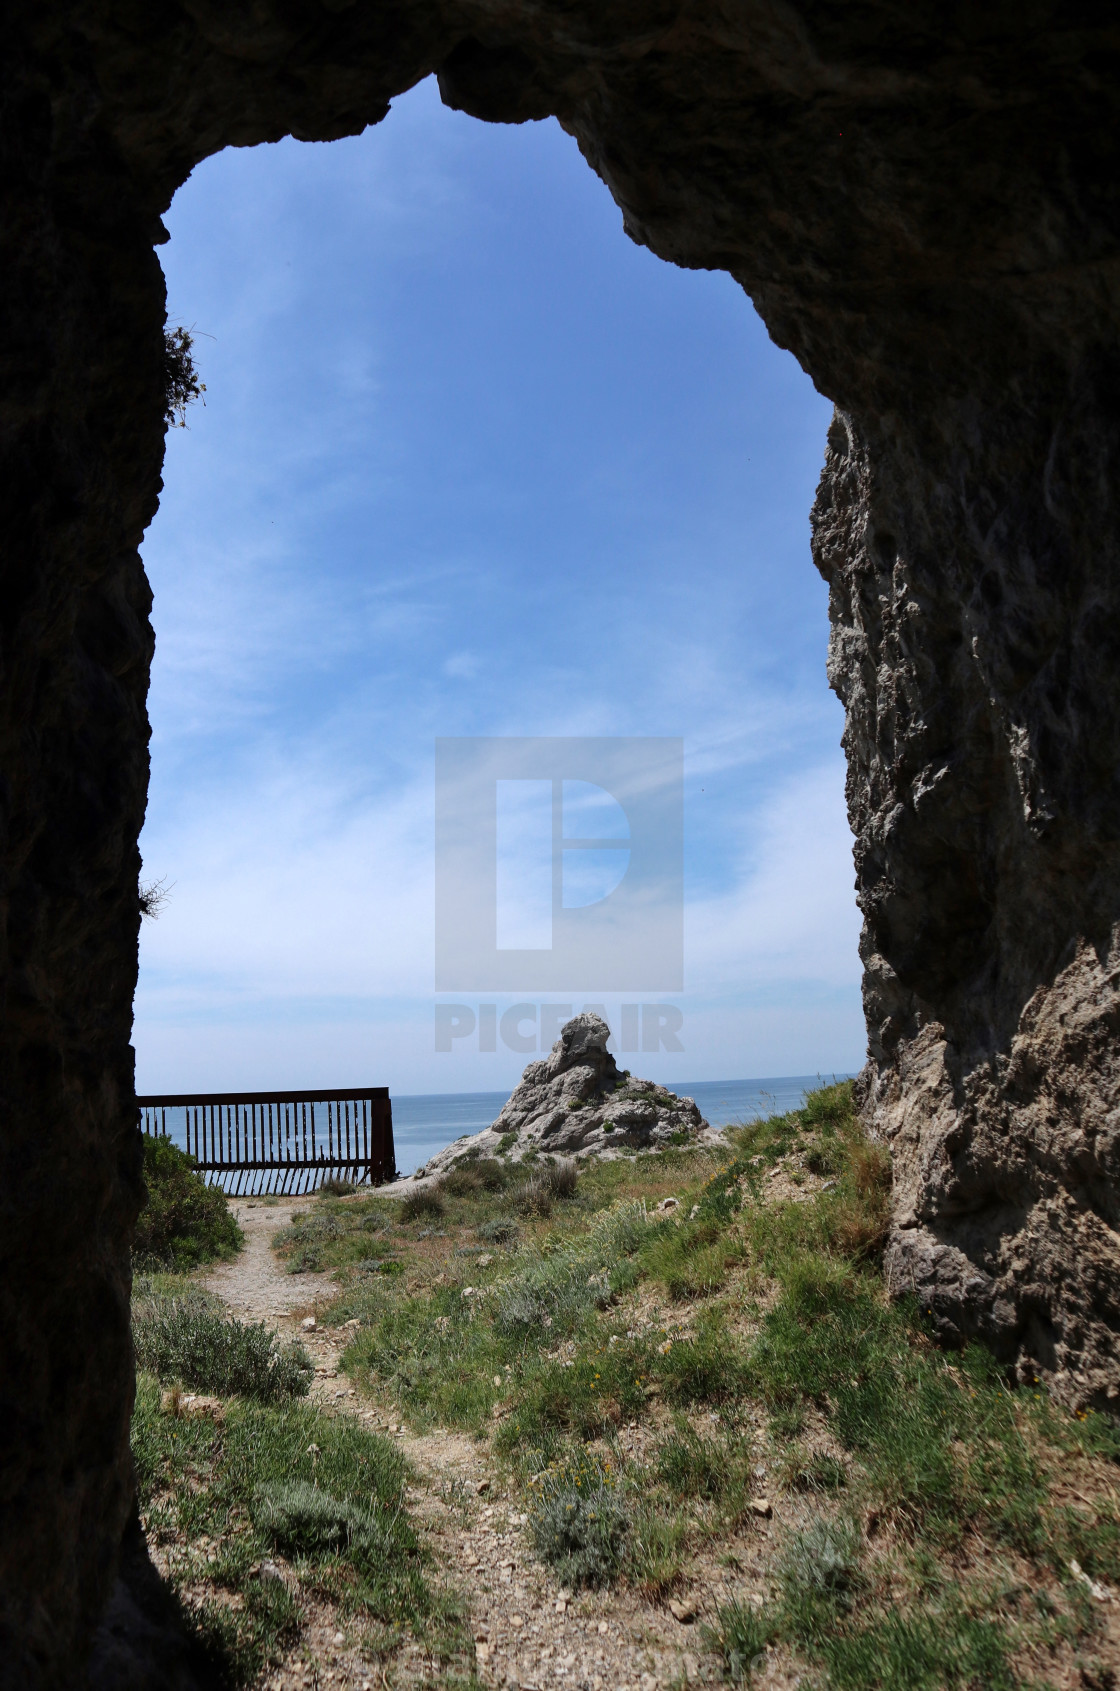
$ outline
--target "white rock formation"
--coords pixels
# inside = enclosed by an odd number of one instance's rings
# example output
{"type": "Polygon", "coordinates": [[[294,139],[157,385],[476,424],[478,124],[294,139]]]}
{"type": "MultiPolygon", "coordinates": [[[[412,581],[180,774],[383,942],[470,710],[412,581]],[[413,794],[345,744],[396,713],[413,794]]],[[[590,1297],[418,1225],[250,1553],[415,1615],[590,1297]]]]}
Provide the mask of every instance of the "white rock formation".
{"type": "Polygon", "coordinates": [[[616,1157],[634,1149],[657,1149],[673,1143],[719,1146],[722,1138],[702,1117],[694,1102],[618,1069],[613,1055],[606,1049],[611,1030],[599,1016],[586,1011],[566,1023],[548,1058],[528,1064],[520,1083],[494,1123],[483,1132],[456,1140],[415,1172],[412,1180],[439,1176],[465,1157],[502,1155],[518,1162],[528,1153],[551,1154],[568,1158],[616,1157]]]}

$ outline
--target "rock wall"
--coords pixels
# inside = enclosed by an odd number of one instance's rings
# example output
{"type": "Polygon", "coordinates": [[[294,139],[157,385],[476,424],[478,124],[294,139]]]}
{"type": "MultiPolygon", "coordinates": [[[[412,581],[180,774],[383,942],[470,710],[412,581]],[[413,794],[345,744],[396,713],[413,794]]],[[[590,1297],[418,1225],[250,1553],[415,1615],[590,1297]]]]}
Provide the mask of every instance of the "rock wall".
{"type": "Polygon", "coordinates": [[[860,1084],[864,1115],[891,1143],[895,1198],[888,1270],[895,1289],[915,1292],[947,1343],[981,1337],[1027,1381],[1044,1374],[1069,1403],[1120,1409],[1120,945],[1120,795],[1116,766],[1120,576],[1107,496],[1120,453],[1116,390],[1102,392],[1072,334],[1068,369],[1055,369],[1049,404],[994,406],[974,434],[973,451],[935,456],[935,443],[884,441],[881,427],[836,414],[813,517],[815,559],[831,586],[830,680],[847,707],[848,805],[855,834],[869,1056],[860,1084]],[[1005,463],[1013,434],[1022,449],[1013,475],[1005,463]]]}
{"type": "Polygon", "coordinates": [[[122,166],[109,158],[69,172],[55,150],[64,122],[11,38],[0,112],[5,209],[0,235],[0,475],[4,504],[0,581],[0,1428],[0,1686],[75,1685],[75,1655],[103,1608],[133,1490],[128,1442],[133,1373],[128,1316],[128,1238],[142,1197],[130,1038],[137,951],[137,838],[144,814],[148,765],[145,702],[152,649],[151,596],[136,549],[156,506],[162,453],[162,281],[147,224],[118,187],[122,166]]]}
{"type": "Polygon", "coordinates": [[[840,407],[816,514],[816,554],[833,587],[833,678],[846,700],[870,1027],[865,1106],[895,1145],[898,1202],[891,1273],[922,1290],[947,1336],[983,1330],[1021,1367],[1050,1366],[1069,1396],[1104,1401],[1116,1390],[1114,1059],[1118,721],[1116,582],[1118,32],[1110,11],[1086,0],[1032,0],[1011,10],[920,0],[355,0],[13,1],[6,14],[0,117],[3,181],[0,460],[6,503],[0,578],[0,1204],[0,1387],[7,1435],[0,1456],[0,1683],[73,1687],[129,1512],[128,1231],[140,1197],[128,1034],[136,965],[136,847],[147,777],[148,597],[136,548],[157,501],[162,441],[160,215],[197,161],[225,145],[349,135],[385,116],[391,98],[434,70],[447,102],[490,121],[558,115],[619,203],[628,233],[674,263],[728,269],[753,297],[771,331],[840,407]]]}

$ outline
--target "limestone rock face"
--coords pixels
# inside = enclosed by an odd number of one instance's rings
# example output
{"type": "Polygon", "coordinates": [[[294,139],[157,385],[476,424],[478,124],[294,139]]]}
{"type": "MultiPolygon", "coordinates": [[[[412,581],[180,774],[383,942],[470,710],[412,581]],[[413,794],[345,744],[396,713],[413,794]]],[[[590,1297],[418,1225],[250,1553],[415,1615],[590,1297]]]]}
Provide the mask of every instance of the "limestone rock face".
{"type": "Polygon", "coordinates": [[[1114,17],[1084,0],[1040,0],[1030,8],[948,7],[932,0],[253,0],[179,0],[128,8],[115,0],[12,0],[1,59],[0,478],[6,497],[0,580],[0,1415],[0,1672],[13,1687],[76,1686],[130,1509],[128,1235],[141,1195],[129,1041],[136,970],[138,839],[146,793],[150,598],[137,550],[160,493],[163,416],[162,212],[197,162],[225,146],[357,134],[421,77],[436,73],[446,102],[483,119],[516,123],[555,114],[620,205],[625,232],[671,262],[727,270],[754,300],[769,329],[839,407],[817,506],[815,553],[831,585],[832,678],[844,699],[870,1034],[863,1107],[894,1146],[898,1200],[890,1263],[895,1285],[921,1289],[947,1338],[983,1331],[1020,1370],[1047,1367],[1070,1400],[1114,1402],[1120,1383],[1115,1153],[1120,892],[1120,113],[1114,17]]]}
{"type": "MultiPolygon", "coordinates": [[[[1069,387],[1028,419],[990,413],[985,432],[949,459],[934,438],[884,441],[882,425],[836,415],[813,516],[815,557],[831,588],[830,677],[847,710],[848,801],[855,842],[870,1058],[859,1083],[864,1117],[892,1146],[894,1197],[888,1272],[895,1290],[916,1292],[947,1344],[980,1336],[1027,1382],[1043,1375],[1069,1403],[1120,1406],[1120,801],[1119,766],[1101,767],[1102,747],[1120,747],[1120,693],[1113,631],[1120,627],[1120,573],[1115,536],[1102,528],[1099,569],[1088,569],[1074,542],[1093,495],[1083,479],[1120,460],[1120,419],[1071,348],[1071,368],[1049,370],[1046,381],[1069,387]]],[[[959,440],[969,440],[968,406],[958,400],[959,440]]]]}
{"type": "Polygon", "coordinates": [[[433,1158],[416,1175],[428,1178],[445,1172],[464,1157],[504,1155],[518,1162],[529,1152],[568,1157],[616,1157],[636,1148],[657,1149],[669,1144],[720,1145],[720,1136],[702,1117],[694,1101],[620,1072],[607,1046],[611,1030],[599,1016],[586,1011],[566,1023],[548,1058],[528,1064],[518,1085],[495,1122],[485,1132],[460,1139],[433,1158]]]}

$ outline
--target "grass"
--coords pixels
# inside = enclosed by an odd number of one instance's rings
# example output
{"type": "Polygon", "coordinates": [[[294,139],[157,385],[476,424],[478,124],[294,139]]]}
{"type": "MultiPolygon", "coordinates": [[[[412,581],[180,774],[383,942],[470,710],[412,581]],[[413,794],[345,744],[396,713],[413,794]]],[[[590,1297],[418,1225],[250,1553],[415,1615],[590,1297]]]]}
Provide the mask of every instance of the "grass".
{"type": "Polygon", "coordinates": [[[136,1280],[132,1321],[139,1368],[132,1442],[140,1505],[148,1538],[166,1562],[169,1581],[209,1660],[217,1684],[247,1687],[298,1645],[301,1633],[327,1602],[369,1659],[389,1658],[410,1633],[452,1677],[469,1658],[460,1597],[437,1581],[406,1506],[411,1470],[397,1447],[351,1418],[327,1414],[305,1401],[312,1367],[301,1346],[282,1347],[262,1326],[241,1324],[222,1315],[219,1303],[181,1277],[158,1275],[136,1280]],[[178,1386],[191,1385],[208,1394],[201,1407],[183,1396],[178,1386]]]}
{"type": "MultiPolygon", "coordinates": [[[[945,1691],[1109,1682],[1096,1657],[1102,1612],[1070,1564],[1097,1582],[1120,1584],[1120,1523],[1114,1490],[1120,1431],[1102,1415],[1070,1416],[1038,1389],[1014,1388],[980,1346],[949,1356],[934,1347],[919,1308],[887,1298],[880,1267],[889,1205],[889,1162],[860,1129],[848,1085],[815,1091],[801,1110],[729,1132],[723,1151],[683,1147],[574,1168],[554,1160],[468,1159],[405,1204],[364,1190],[316,1194],[277,1240],[289,1270],[333,1270],[341,1292],[324,1319],[359,1323],[342,1359],[356,1383],[418,1429],[446,1425],[488,1442],[506,1485],[521,1492],[535,1551],[570,1588],[624,1585],[657,1604],[693,1583],[701,1555],[721,1560],[764,1591],[719,1606],[706,1638],[731,1683],[746,1683],[774,1663],[821,1691],[945,1691]],[[773,1500],[773,1522],[758,1527],[760,1488],[773,1500]]],[[[134,1436],[147,1523],[228,1679],[248,1685],[291,1647],[324,1599],[386,1664],[408,1629],[423,1638],[447,1684],[468,1672],[469,1646],[456,1601],[434,1584],[405,1505],[406,1464],[384,1440],[313,1410],[301,1396],[308,1364],[257,1329],[229,1321],[185,1282],[155,1277],[137,1283],[136,1334],[142,1374],[134,1436]],[[190,1418],[158,1383],[193,1385],[223,1399],[218,1415],[190,1418]]]]}
{"type": "Polygon", "coordinates": [[[220,1188],[209,1186],[195,1170],[195,1159],[161,1136],[145,1134],[143,1138],[143,1160],[146,1200],[137,1222],[133,1248],[137,1268],[182,1272],[211,1261],[233,1258],[243,1246],[243,1237],[220,1188]]]}
{"type": "Polygon", "coordinates": [[[653,1475],[674,1501],[700,1499],[715,1506],[726,1521],[732,1524],[741,1519],[755,1489],[752,1471],[755,1459],[750,1437],[733,1427],[724,1430],[720,1436],[703,1436],[682,1416],[678,1416],[672,1433],[656,1447],[652,1465],[653,1475]]]}
{"type": "MultiPolygon", "coordinates": [[[[1120,1524],[1113,1487],[1120,1433],[1101,1415],[1071,1416],[1036,1390],[1014,1388],[979,1346],[951,1356],[934,1347],[919,1308],[887,1298],[880,1265],[889,1211],[889,1158],[862,1132],[847,1083],[817,1089],[799,1110],[729,1132],[722,1154],[686,1148],[581,1168],[575,1190],[535,1207],[514,1195],[538,1170],[502,1170],[439,1188],[440,1214],[383,1205],[400,1276],[389,1283],[351,1275],[334,1317],[361,1321],[343,1366],[419,1428],[443,1424],[489,1439],[513,1481],[532,1498],[536,1550],[571,1584],[623,1581],[659,1602],[687,1575],[695,1550],[712,1539],[749,1546],[760,1456],[777,1508],[765,1605],[738,1600],[722,1607],[709,1637],[732,1681],[745,1682],[777,1650],[833,1691],[1038,1684],[1091,1662],[1098,1614],[1069,1569],[1075,1559],[1092,1580],[1120,1583],[1120,1524]],[[639,1456],[626,1445],[626,1428],[647,1425],[652,1435],[639,1456]],[[668,1194],[680,1200],[674,1215],[658,1215],[654,1204],[668,1194]]],[[[348,1233],[329,1247],[344,1264],[348,1233]]]]}
{"type": "Polygon", "coordinates": [[[1012,1637],[996,1611],[978,1615],[957,1586],[950,1586],[923,1609],[909,1612],[873,1600],[866,1612],[859,1612],[860,1600],[874,1589],[858,1525],[848,1517],[820,1520],[790,1538],[777,1564],[779,1594],[775,1604],[757,1606],[733,1603],[717,1610],[717,1626],[709,1631],[734,1682],[743,1683],[765,1667],[769,1648],[779,1639],[793,1644],[823,1667],[833,1691],[876,1691],[885,1686],[902,1691],[938,1691],[944,1687],[981,1687],[1007,1691],[1022,1682],[1011,1667],[1012,1637]]]}
{"type": "Polygon", "coordinates": [[[348,1623],[382,1638],[410,1626],[449,1654],[462,1647],[455,1601],[435,1588],[406,1505],[407,1465],[387,1440],[298,1402],[265,1405],[245,1399],[230,1399],[220,1417],[183,1418],[165,1409],[156,1379],[141,1373],[133,1422],[133,1449],[142,1511],[149,1535],[169,1562],[171,1584],[188,1599],[188,1608],[220,1674],[233,1685],[248,1685],[294,1643],[303,1625],[308,1604],[327,1596],[348,1623]]]}

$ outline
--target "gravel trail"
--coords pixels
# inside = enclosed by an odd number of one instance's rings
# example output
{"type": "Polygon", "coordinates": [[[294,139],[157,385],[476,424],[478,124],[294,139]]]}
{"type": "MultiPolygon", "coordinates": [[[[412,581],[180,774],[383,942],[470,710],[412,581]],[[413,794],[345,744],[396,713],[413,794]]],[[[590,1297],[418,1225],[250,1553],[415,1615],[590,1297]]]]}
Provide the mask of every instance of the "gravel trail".
{"type": "MultiPolygon", "coordinates": [[[[358,1394],[338,1365],[350,1335],[345,1328],[304,1330],[303,1320],[320,1315],[338,1291],[328,1274],[289,1275],[271,1252],[271,1239],[307,1201],[234,1201],[231,1206],[246,1235],[246,1247],[237,1260],[199,1278],[242,1319],[262,1320],[304,1343],[317,1368],[311,1398],[332,1411],[356,1415],[364,1424],[395,1439],[417,1472],[408,1502],[449,1582],[470,1595],[478,1679],[509,1691],[548,1691],[566,1686],[584,1691],[652,1691],[722,1681],[715,1658],[704,1647],[697,1623],[677,1621],[666,1607],[647,1603],[633,1591],[571,1594],[530,1553],[523,1510],[503,1489],[486,1444],[450,1431],[414,1434],[391,1413],[358,1394]]],[[[263,1681],[277,1691],[314,1684],[369,1690],[376,1685],[440,1684],[443,1676],[418,1645],[407,1644],[385,1669],[360,1655],[356,1633],[341,1631],[335,1615],[314,1613],[295,1653],[263,1681]]],[[[692,1566],[693,1582],[676,1594],[698,1621],[714,1618],[715,1602],[743,1594],[743,1574],[736,1578],[701,1554],[692,1566]]],[[[745,1562],[755,1562],[761,1547],[757,1530],[750,1543],[737,1546],[745,1562]]],[[[761,1682],[778,1690],[786,1678],[764,1675],[761,1682]]],[[[639,1446],[645,1435],[635,1427],[624,1440],[639,1446]]]]}

